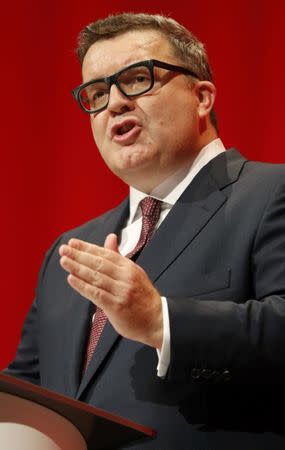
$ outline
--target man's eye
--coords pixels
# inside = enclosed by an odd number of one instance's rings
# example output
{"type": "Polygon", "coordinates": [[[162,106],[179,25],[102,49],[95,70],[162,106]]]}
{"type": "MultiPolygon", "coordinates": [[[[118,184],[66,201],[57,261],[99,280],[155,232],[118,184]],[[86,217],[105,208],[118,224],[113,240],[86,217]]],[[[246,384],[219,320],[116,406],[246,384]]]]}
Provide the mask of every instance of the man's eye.
{"type": "Polygon", "coordinates": [[[136,75],[135,81],[139,83],[144,83],[148,78],[144,75],[138,75],[137,77],[136,75]]]}
{"type": "Polygon", "coordinates": [[[104,96],[105,94],[106,96],[106,92],[104,91],[96,91],[98,92],[94,93],[93,98],[95,100],[100,98],[104,96]]]}

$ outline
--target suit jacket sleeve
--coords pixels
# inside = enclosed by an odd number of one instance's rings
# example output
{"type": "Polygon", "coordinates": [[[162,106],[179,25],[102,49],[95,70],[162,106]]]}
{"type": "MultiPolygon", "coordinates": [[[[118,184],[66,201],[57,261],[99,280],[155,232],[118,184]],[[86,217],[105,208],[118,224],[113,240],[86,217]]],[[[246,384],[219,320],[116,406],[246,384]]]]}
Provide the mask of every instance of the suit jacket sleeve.
{"type": "Polygon", "coordinates": [[[39,334],[38,329],[39,325],[38,314],[38,303],[40,296],[41,283],[48,263],[61,238],[59,238],[48,252],[40,270],[39,276],[39,280],[35,299],[28,313],[24,323],[19,344],[15,358],[5,370],[3,371],[8,375],[14,376],[36,384],[40,385],[40,372],[39,349],[39,334]]]}
{"type": "Polygon", "coordinates": [[[221,379],[235,381],[247,380],[257,382],[265,382],[273,379],[277,382],[285,383],[285,360],[284,356],[285,340],[285,186],[283,177],[269,196],[262,218],[258,225],[250,257],[250,276],[254,298],[223,301],[222,293],[216,295],[216,299],[207,301],[206,295],[202,298],[168,298],[171,335],[171,360],[168,375],[169,379],[189,377],[199,381],[221,379]]]}

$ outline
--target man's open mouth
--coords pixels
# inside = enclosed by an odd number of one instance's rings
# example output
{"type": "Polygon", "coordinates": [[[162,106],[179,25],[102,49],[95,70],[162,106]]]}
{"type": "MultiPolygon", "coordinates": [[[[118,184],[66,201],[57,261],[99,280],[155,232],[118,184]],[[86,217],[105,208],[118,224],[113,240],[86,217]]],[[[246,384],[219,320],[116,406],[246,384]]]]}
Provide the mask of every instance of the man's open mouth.
{"type": "Polygon", "coordinates": [[[111,130],[112,138],[113,138],[116,136],[122,136],[128,133],[133,129],[140,125],[134,120],[126,120],[121,123],[122,124],[117,124],[113,126],[111,130]]]}
{"type": "Polygon", "coordinates": [[[118,128],[116,134],[121,135],[125,134],[126,133],[132,129],[133,127],[134,129],[135,123],[128,123],[128,124],[121,126],[123,127],[118,128]]]}

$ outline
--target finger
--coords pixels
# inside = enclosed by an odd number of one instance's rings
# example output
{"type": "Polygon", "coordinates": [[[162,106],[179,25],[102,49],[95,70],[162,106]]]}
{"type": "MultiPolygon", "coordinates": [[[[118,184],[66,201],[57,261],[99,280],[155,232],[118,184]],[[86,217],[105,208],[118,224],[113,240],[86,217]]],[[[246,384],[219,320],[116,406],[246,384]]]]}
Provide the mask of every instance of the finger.
{"type": "Polygon", "coordinates": [[[115,295],[118,291],[122,289],[121,283],[114,280],[108,276],[92,270],[87,267],[82,265],[71,259],[65,256],[63,256],[60,261],[61,266],[67,271],[71,274],[84,281],[84,282],[110,293],[115,295]]]}
{"type": "Polygon", "coordinates": [[[107,248],[116,252],[119,253],[118,244],[118,239],[116,234],[112,233],[106,237],[104,244],[104,248],[107,248]]]}
{"type": "Polygon", "coordinates": [[[119,264],[123,264],[123,262],[124,258],[118,253],[110,249],[95,245],[78,239],[73,238],[68,241],[68,245],[81,251],[92,254],[96,256],[102,256],[100,257],[106,258],[115,263],[119,264]]]}
{"type": "Polygon", "coordinates": [[[62,245],[59,249],[60,256],[66,256],[71,259],[93,270],[98,272],[103,273],[114,279],[120,279],[122,276],[122,268],[108,259],[93,255],[89,253],[83,252],[71,247],[68,245],[62,245]]]}
{"type": "Polygon", "coordinates": [[[68,274],[67,280],[71,287],[81,295],[89,300],[97,306],[103,309],[113,301],[114,301],[114,297],[109,293],[103,290],[102,290],[95,286],[93,286],[81,279],[72,274],[68,274]]]}

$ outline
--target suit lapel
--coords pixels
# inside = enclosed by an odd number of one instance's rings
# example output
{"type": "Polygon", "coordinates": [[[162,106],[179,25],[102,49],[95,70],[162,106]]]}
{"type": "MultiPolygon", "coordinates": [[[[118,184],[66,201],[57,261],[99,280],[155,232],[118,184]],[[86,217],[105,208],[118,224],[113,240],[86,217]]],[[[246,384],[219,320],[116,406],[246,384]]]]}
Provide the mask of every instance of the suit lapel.
{"type": "MultiPolygon", "coordinates": [[[[121,336],[116,332],[108,320],[104,327],[95,351],[87,369],[82,379],[76,394],[76,399],[80,398],[81,395],[91,380],[102,364],[109,353],[115,346],[121,336]]],[[[85,355],[86,347],[82,348],[82,353],[85,355]]]]}
{"type": "Polygon", "coordinates": [[[155,234],[151,242],[142,252],[140,256],[137,260],[137,263],[146,270],[152,282],[155,282],[158,278],[168,267],[202,230],[221,207],[227,199],[227,195],[224,191],[225,187],[235,182],[238,178],[241,170],[246,160],[236,150],[232,149],[221,154],[215,158],[200,171],[178,200],[155,234]]]}
{"type": "MultiPolygon", "coordinates": [[[[94,307],[92,303],[85,299],[75,291],[71,289],[69,298],[66,301],[66,319],[65,332],[65,354],[62,355],[64,362],[65,383],[67,394],[74,397],[80,383],[82,374],[81,371],[91,324],[91,318],[94,311],[94,307]]],[[[90,235],[85,237],[84,240],[94,243],[98,245],[103,245],[106,237],[110,232],[118,233],[128,216],[128,200],[125,200],[121,205],[111,212],[107,214],[103,222],[99,219],[99,224],[95,222],[94,229],[90,235]]],[[[104,351],[107,353],[119,335],[110,327],[103,331],[106,336],[104,351]]],[[[91,362],[89,368],[91,369],[91,362]]],[[[89,369],[86,374],[87,377],[89,369]]]]}

